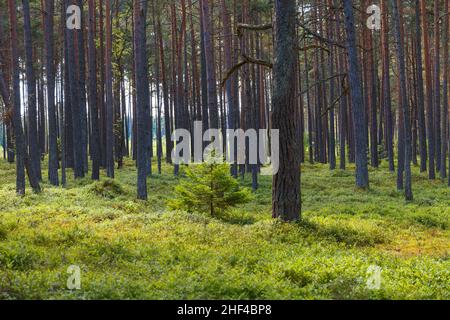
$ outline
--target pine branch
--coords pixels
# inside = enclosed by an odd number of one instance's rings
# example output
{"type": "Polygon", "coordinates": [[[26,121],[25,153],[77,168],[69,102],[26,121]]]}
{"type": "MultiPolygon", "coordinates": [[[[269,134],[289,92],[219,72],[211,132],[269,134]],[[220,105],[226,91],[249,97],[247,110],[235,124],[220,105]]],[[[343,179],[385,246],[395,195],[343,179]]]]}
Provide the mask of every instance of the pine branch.
{"type": "Polygon", "coordinates": [[[252,64],[261,65],[271,69],[273,68],[273,64],[264,60],[257,59],[246,56],[248,55],[242,54],[242,57],[244,60],[235,65],[227,72],[225,77],[222,81],[221,83],[221,87],[224,87],[226,83],[233,73],[243,66],[248,63],[252,64]]]}
{"type": "Polygon", "coordinates": [[[272,29],[273,27],[272,23],[270,23],[259,25],[253,25],[240,23],[238,24],[237,25],[237,33],[240,38],[242,35],[242,30],[257,31],[264,31],[272,29]]]}

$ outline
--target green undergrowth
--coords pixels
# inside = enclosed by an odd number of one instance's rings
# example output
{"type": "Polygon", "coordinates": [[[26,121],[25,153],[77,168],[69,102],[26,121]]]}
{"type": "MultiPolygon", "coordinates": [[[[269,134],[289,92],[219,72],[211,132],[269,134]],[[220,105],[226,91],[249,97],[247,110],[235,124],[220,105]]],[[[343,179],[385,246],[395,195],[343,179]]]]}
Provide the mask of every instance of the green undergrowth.
{"type": "MultiPolygon", "coordinates": [[[[126,161],[124,169],[116,170],[116,180],[109,180],[102,176],[101,181],[93,182],[88,178],[75,181],[69,177],[67,188],[53,187],[44,181],[42,194],[33,194],[28,187],[26,197],[15,196],[14,165],[0,160],[0,299],[450,299],[449,223],[450,192],[446,184],[438,180],[430,182],[414,168],[413,188],[415,199],[411,202],[405,202],[403,194],[395,189],[395,174],[390,174],[385,166],[370,172],[371,187],[367,192],[354,188],[353,168],[331,172],[325,165],[305,165],[302,169],[303,221],[295,224],[285,224],[271,219],[271,177],[260,177],[258,190],[250,203],[230,209],[219,217],[212,218],[203,214],[168,210],[165,203],[173,197],[175,187],[181,178],[174,177],[172,167],[164,165],[162,175],[155,174],[149,178],[149,201],[136,200],[136,170],[132,161],[126,161]],[[81,290],[67,290],[66,283],[70,264],[81,267],[81,290]],[[374,265],[383,268],[380,290],[367,289],[368,268],[374,265]]],[[[242,186],[251,187],[251,176],[239,181],[242,186]]]]}

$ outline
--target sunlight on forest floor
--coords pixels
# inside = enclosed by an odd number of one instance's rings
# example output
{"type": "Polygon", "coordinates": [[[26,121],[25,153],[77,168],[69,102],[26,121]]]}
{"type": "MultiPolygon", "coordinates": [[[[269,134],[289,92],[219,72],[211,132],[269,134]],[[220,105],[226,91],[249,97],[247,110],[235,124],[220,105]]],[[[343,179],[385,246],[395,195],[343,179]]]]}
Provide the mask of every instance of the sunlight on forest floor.
{"type": "MultiPolygon", "coordinates": [[[[127,161],[123,170],[116,170],[116,181],[91,182],[88,178],[76,181],[69,179],[67,189],[52,187],[44,182],[42,194],[33,194],[28,187],[26,197],[20,198],[15,195],[14,166],[0,160],[0,299],[76,299],[123,299],[130,298],[145,299],[373,299],[450,299],[449,225],[450,209],[450,192],[446,184],[439,181],[430,182],[415,169],[413,181],[414,202],[405,203],[403,194],[396,191],[395,174],[390,174],[385,166],[370,172],[371,186],[369,191],[355,190],[352,169],[331,172],[325,165],[303,165],[302,177],[303,222],[295,224],[284,224],[271,219],[271,177],[260,177],[260,187],[251,203],[231,210],[226,216],[214,217],[167,211],[166,200],[170,198],[178,179],[173,176],[171,167],[164,165],[163,174],[149,177],[149,202],[135,200],[136,174],[133,162],[127,161]],[[81,290],[70,291],[66,287],[67,269],[71,264],[81,267],[81,290]],[[381,290],[370,290],[366,287],[367,271],[372,264],[382,268],[381,290]]],[[[248,176],[243,184],[251,187],[251,180],[248,176]]]]}

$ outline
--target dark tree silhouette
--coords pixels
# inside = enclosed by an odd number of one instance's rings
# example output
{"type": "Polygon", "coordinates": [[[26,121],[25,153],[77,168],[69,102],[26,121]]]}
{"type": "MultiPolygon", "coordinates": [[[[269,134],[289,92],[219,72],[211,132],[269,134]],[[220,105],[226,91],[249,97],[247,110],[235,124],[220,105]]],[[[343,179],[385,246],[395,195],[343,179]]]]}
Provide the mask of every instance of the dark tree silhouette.
{"type": "Polygon", "coordinates": [[[273,78],[273,96],[272,104],[273,112],[272,116],[273,128],[279,130],[280,144],[280,159],[279,172],[273,176],[272,209],[274,218],[280,218],[285,221],[299,220],[301,211],[300,188],[300,162],[297,129],[298,124],[294,116],[297,105],[297,98],[295,94],[296,46],[297,41],[296,34],[296,2],[292,0],[275,0],[275,32],[273,78]]]}
{"type": "Polygon", "coordinates": [[[45,48],[46,53],[45,62],[47,89],[47,104],[48,126],[48,146],[49,150],[48,173],[49,182],[53,185],[57,186],[59,184],[58,169],[57,130],[57,125],[55,105],[55,99],[54,95],[55,89],[54,55],[53,20],[54,22],[54,0],[45,0],[44,15],[44,26],[45,48]]]}
{"type": "Polygon", "coordinates": [[[369,188],[369,181],[367,159],[367,140],[365,124],[366,124],[365,107],[361,85],[360,66],[358,56],[358,52],[354,16],[353,1],[349,0],[344,0],[344,5],[345,23],[347,35],[347,40],[349,60],[349,82],[351,94],[353,118],[354,124],[354,135],[356,150],[356,185],[360,188],[369,188]]]}
{"type": "Polygon", "coordinates": [[[391,0],[391,4],[393,9],[394,33],[396,41],[397,54],[397,58],[399,65],[400,91],[402,111],[403,113],[403,129],[405,148],[404,147],[405,152],[404,159],[405,163],[404,167],[405,183],[405,194],[406,200],[413,200],[411,181],[411,159],[412,155],[411,146],[411,135],[410,114],[407,96],[406,81],[406,72],[404,48],[404,42],[400,32],[400,14],[397,0],[391,0]]]}

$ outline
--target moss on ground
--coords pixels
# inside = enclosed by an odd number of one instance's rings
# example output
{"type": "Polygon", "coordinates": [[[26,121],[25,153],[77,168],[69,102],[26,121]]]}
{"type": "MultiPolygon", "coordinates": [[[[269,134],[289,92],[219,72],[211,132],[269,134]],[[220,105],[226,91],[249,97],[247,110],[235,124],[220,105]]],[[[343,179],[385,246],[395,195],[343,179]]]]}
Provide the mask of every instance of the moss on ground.
{"type": "MultiPolygon", "coordinates": [[[[369,192],[354,189],[353,169],[332,172],[324,165],[305,165],[302,170],[303,222],[296,224],[285,224],[271,220],[271,177],[260,177],[260,187],[251,203],[231,210],[219,220],[202,215],[167,211],[166,201],[172,197],[174,187],[178,182],[169,166],[163,166],[163,174],[149,178],[149,198],[147,202],[135,200],[136,174],[134,163],[127,161],[123,170],[116,171],[116,181],[91,182],[88,178],[75,181],[69,178],[67,189],[56,188],[44,183],[41,195],[29,192],[22,198],[15,195],[14,166],[0,160],[0,299],[239,299],[450,299],[449,227],[450,205],[450,192],[446,184],[439,181],[430,182],[415,169],[413,183],[415,198],[414,202],[406,203],[402,194],[395,190],[395,176],[384,167],[370,172],[371,186],[369,192]],[[82,290],[71,291],[66,288],[67,268],[71,265],[81,266],[82,290]],[[382,268],[381,290],[370,290],[366,288],[367,270],[372,264],[382,268]]],[[[251,186],[249,177],[241,184],[251,186]]]]}

